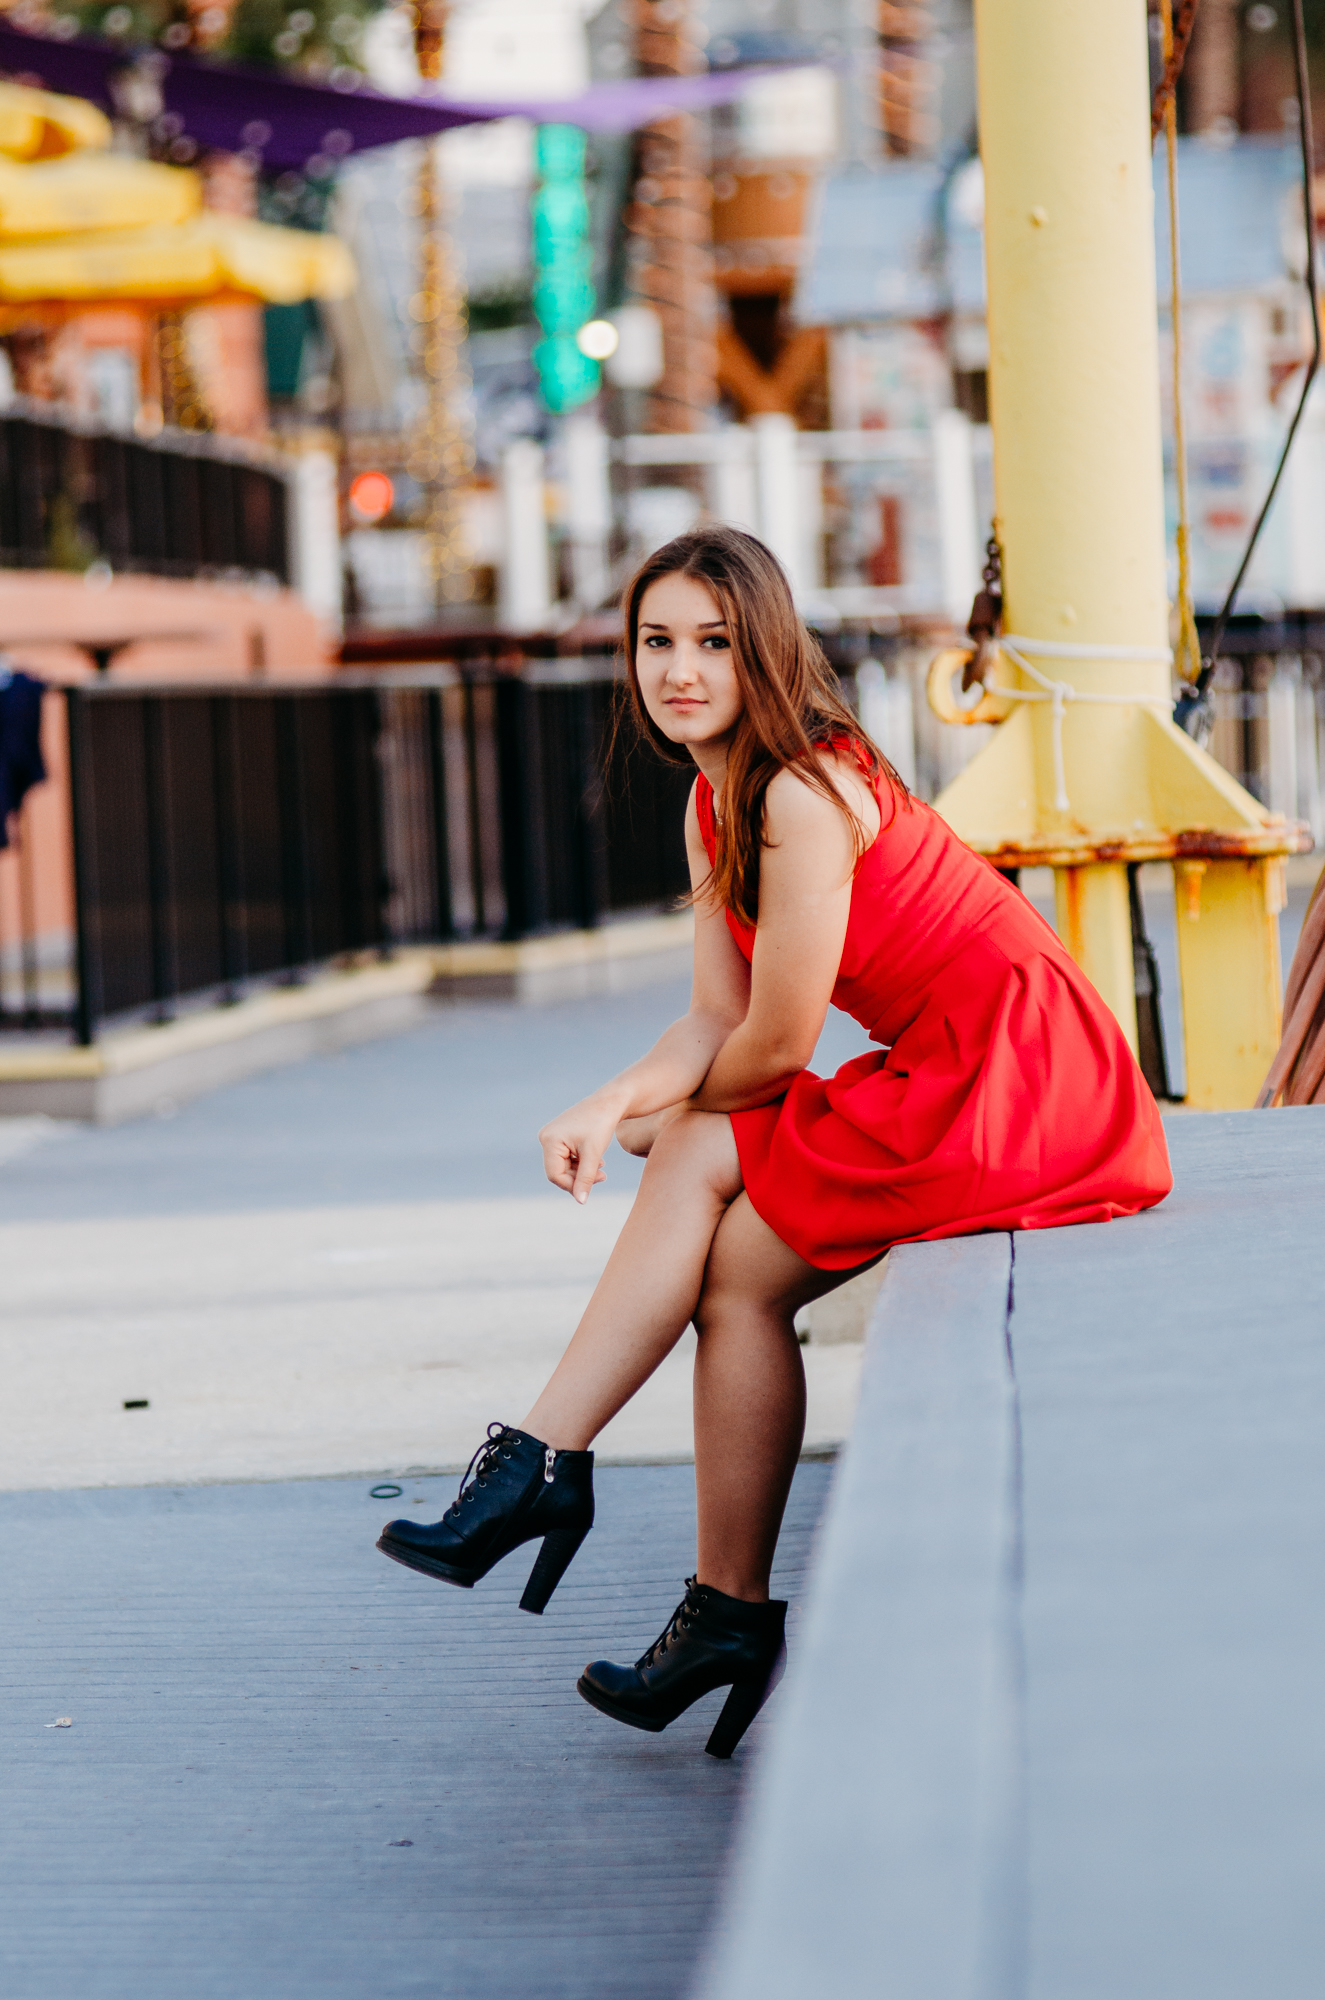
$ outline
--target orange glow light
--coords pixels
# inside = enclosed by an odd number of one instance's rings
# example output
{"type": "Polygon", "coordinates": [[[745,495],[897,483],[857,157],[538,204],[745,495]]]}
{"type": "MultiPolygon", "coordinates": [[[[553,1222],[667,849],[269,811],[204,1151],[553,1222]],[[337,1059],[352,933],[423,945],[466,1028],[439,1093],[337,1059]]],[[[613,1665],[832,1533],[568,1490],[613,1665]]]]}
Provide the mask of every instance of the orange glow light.
{"type": "Polygon", "coordinates": [[[350,508],[357,518],[366,522],[378,522],[390,513],[395,497],[392,481],[385,473],[378,471],[366,471],[357,475],[351,483],[348,496],[350,508]]]}

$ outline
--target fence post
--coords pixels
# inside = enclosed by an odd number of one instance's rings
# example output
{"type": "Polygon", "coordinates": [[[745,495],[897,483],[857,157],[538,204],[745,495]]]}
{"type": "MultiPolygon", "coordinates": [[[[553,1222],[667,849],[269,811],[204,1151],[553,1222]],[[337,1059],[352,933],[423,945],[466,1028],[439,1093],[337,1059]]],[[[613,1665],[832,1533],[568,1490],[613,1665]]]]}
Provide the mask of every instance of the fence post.
{"type": "Polygon", "coordinates": [[[573,594],[578,604],[589,612],[603,604],[610,592],[608,545],[612,524],[608,437],[600,421],[587,411],[578,411],[565,418],[562,434],[565,462],[573,594]]]}
{"type": "Polygon", "coordinates": [[[980,534],[977,516],[972,427],[964,412],[950,408],[936,413],[932,433],[935,485],[940,537],[943,608],[959,628],[964,628],[974,596],[981,584],[980,534]]]}
{"type": "Polygon", "coordinates": [[[162,1023],[173,1017],[171,1003],[178,993],[170,936],[170,888],[168,808],[166,798],[166,751],[164,739],[164,714],[160,696],[140,696],[142,707],[148,911],[153,1009],[152,1019],[162,1023]]]}
{"type": "Polygon", "coordinates": [[[1300,661],[1289,662],[1282,654],[1275,662],[1266,690],[1268,769],[1266,775],[1265,800],[1272,810],[1292,819],[1298,815],[1297,695],[1300,678],[1300,661]]]}
{"type": "Polygon", "coordinates": [[[390,960],[394,939],[390,925],[391,880],[388,868],[386,838],[386,803],[381,752],[384,729],[385,692],[379,689],[355,690],[348,708],[352,725],[348,733],[349,751],[355,761],[354,792],[360,802],[359,833],[355,856],[360,868],[359,886],[360,896],[355,928],[367,931],[370,924],[358,921],[369,914],[373,936],[365,940],[383,960],[390,960]]]}
{"type": "Polygon", "coordinates": [[[287,486],[289,568],[291,583],[307,605],[337,633],[341,630],[343,588],[336,463],[331,453],[321,449],[305,449],[295,458],[287,486]]]}
{"type": "Polygon", "coordinates": [[[1297,702],[1296,733],[1298,764],[1298,814],[1308,820],[1314,839],[1319,847],[1325,834],[1325,816],[1322,812],[1319,732],[1316,688],[1306,671],[1307,663],[1303,660],[1304,671],[1296,691],[1297,702]]]}
{"type": "Polygon", "coordinates": [[[497,750],[502,877],[506,910],[504,936],[518,940],[536,928],[542,913],[535,908],[537,902],[533,847],[533,828],[542,822],[537,786],[537,759],[531,739],[536,720],[531,712],[535,692],[521,677],[500,678],[494,689],[497,750]]]}
{"type": "Polygon", "coordinates": [[[800,531],[799,482],[795,422],[789,415],[771,412],[755,416],[752,421],[760,535],[787,572],[794,596],[801,597],[807,586],[800,531]]]}
{"type": "Polygon", "coordinates": [[[434,925],[438,939],[449,940],[455,933],[450,864],[449,821],[445,753],[445,719],[441,688],[430,688],[426,694],[429,768],[431,795],[431,824],[434,872],[434,925]]]}
{"type": "Polygon", "coordinates": [[[239,999],[239,986],[247,971],[246,939],[241,921],[235,922],[234,909],[243,902],[235,807],[234,696],[216,696],[209,702],[213,760],[214,815],[216,832],[218,911],[218,937],[224,1002],[233,1003],[239,999]]]}
{"type": "Polygon", "coordinates": [[[856,667],[856,678],[859,717],[864,728],[910,790],[916,789],[916,755],[914,705],[910,681],[901,674],[889,679],[881,663],[867,658],[856,667]]]}
{"type": "Polygon", "coordinates": [[[720,447],[707,468],[706,491],[708,510],[716,520],[750,533],[758,532],[759,512],[755,482],[751,431],[744,425],[727,425],[715,434],[720,447]]]}
{"type": "Polygon", "coordinates": [[[487,928],[487,905],[483,844],[483,822],[478,749],[478,724],[475,683],[472,671],[462,668],[462,701],[466,786],[466,821],[469,850],[470,887],[473,909],[472,931],[481,935],[487,928]]]}
{"type": "Polygon", "coordinates": [[[522,631],[537,628],[545,622],[552,603],[547,523],[544,500],[543,449],[532,439],[515,439],[502,450],[501,491],[505,553],[500,575],[500,615],[502,624],[522,631]]]}
{"type": "Polygon", "coordinates": [[[286,966],[281,983],[292,985],[301,984],[303,967],[309,963],[312,953],[305,813],[306,807],[298,697],[289,693],[273,697],[275,709],[282,906],[286,966]]]}
{"type": "Polygon", "coordinates": [[[76,987],[74,1025],[75,1041],[81,1046],[90,1046],[99,1014],[99,995],[93,996],[88,931],[90,916],[92,858],[88,851],[88,834],[83,795],[87,781],[85,696],[75,686],[64,689],[68,749],[73,873],[76,987]]]}
{"type": "Polygon", "coordinates": [[[574,884],[576,926],[582,929],[597,928],[606,906],[607,896],[605,831],[602,822],[603,777],[599,755],[595,692],[591,682],[571,687],[573,702],[575,765],[571,780],[574,786],[576,861],[574,884]]]}

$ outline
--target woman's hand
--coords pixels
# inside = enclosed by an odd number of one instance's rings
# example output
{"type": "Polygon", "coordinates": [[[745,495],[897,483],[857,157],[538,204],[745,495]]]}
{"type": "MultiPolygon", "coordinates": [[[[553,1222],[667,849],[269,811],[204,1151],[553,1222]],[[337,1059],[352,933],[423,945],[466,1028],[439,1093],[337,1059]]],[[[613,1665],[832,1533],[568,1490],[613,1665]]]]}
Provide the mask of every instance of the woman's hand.
{"type": "Polygon", "coordinates": [[[572,1194],[577,1203],[584,1204],[592,1187],[606,1178],[601,1162],[621,1119],[624,1108],[619,1099],[608,1100],[598,1093],[575,1105],[550,1122],[539,1133],[547,1177],[552,1184],[572,1194]]]}

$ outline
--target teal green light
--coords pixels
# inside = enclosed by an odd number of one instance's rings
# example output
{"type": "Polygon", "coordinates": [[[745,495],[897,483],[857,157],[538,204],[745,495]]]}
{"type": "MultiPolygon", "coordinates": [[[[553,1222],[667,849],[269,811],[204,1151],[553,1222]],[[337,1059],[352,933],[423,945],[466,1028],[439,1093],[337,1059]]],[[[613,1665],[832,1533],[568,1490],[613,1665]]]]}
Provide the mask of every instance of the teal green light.
{"type": "Polygon", "coordinates": [[[585,185],[585,136],[577,127],[555,124],[536,128],[535,159],[540,183],[530,203],[534,262],[533,311],[545,337],[535,346],[533,357],[544,403],[555,414],[564,414],[594,397],[601,381],[600,367],[576,347],[575,334],[594,315],[596,296],[593,283],[589,207],[585,185]]]}

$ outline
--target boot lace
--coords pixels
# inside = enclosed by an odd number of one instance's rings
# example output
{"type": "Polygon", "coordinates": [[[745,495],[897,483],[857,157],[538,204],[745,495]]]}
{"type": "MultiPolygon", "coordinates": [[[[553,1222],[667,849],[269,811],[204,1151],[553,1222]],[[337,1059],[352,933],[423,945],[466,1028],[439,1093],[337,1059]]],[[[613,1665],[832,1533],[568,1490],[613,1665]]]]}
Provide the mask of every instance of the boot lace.
{"type": "Polygon", "coordinates": [[[448,1519],[457,1516],[463,1503],[472,1499],[478,1487],[482,1486],[501,1460],[510,1458],[507,1441],[520,1435],[513,1427],[494,1422],[489,1425],[487,1437],[475,1452],[463,1477],[456,1498],[444,1517],[448,1519]]]}
{"type": "Polygon", "coordinates": [[[698,1592],[697,1576],[686,1580],[686,1594],[661,1634],[636,1664],[638,1669],[643,1670],[652,1666],[665,1655],[670,1646],[682,1637],[699,1618],[701,1607],[698,1592]]]}

